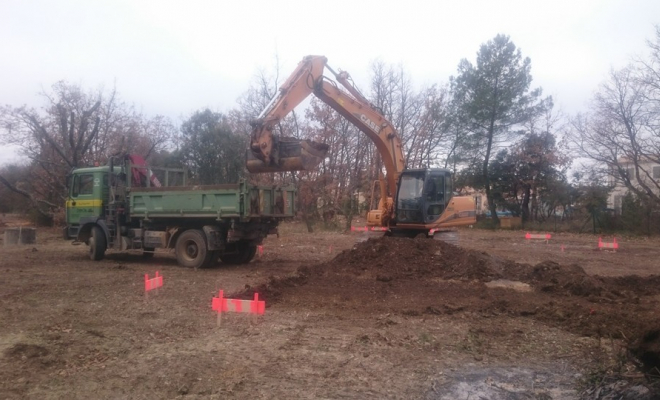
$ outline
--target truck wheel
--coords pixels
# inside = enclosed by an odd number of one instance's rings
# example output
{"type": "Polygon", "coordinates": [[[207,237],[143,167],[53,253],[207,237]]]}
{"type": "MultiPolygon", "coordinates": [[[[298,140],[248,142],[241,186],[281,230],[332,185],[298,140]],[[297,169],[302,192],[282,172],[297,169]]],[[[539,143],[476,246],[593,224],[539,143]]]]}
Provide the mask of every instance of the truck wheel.
{"type": "Polygon", "coordinates": [[[91,230],[91,235],[88,240],[89,246],[89,251],[90,259],[96,261],[103,259],[104,255],[107,248],[107,240],[104,233],[99,226],[93,226],[91,230]]]}
{"type": "Polygon", "coordinates": [[[175,250],[178,263],[182,266],[192,268],[203,268],[209,265],[214,255],[214,252],[208,250],[204,236],[204,233],[200,230],[191,229],[183,232],[176,241],[175,250]]]}
{"type": "Polygon", "coordinates": [[[250,262],[254,257],[257,250],[257,246],[247,243],[237,243],[237,252],[231,254],[223,255],[219,258],[225,263],[234,265],[241,264],[246,264],[250,262]]]}

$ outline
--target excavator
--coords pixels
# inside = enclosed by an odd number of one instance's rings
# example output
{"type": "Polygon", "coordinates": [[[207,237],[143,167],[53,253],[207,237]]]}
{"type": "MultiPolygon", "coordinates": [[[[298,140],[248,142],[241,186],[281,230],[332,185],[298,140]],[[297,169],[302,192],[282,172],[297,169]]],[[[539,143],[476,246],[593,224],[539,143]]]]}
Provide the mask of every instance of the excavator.
{"type": "Polygon", "coordinates": [[[305,57],[280,88],[278,93],[255,120],[251,122],[252,130],[247,156],[247,168],[250,173],[257,173],[312,170],[323,161],[329,147],[322,143],[280,136],[273,133],[282,119],[312,93],[354,125],[374,143],[382,159],[387,174],[382,174],[372,187],[372,204],[367,215],[367,226],[372,227],[381,227],[388,235],[412,237],[433,236],[459,226],[474,224],[477,220],[474,200],[468,196],[453,196],[451,171],[444,169],[433,168],[415,169],[406,168],[401,141],[394,127],[375,106],[368,101],[352,83],[350,76],[346,71],[335,72],[327,63],[327,57],[310,55],[305,57]],[[326,69],[332,73],[334,80],[324,75],[326,69]],[[377,207],[373,202],[375,198],[379,198],[377,207]]]}

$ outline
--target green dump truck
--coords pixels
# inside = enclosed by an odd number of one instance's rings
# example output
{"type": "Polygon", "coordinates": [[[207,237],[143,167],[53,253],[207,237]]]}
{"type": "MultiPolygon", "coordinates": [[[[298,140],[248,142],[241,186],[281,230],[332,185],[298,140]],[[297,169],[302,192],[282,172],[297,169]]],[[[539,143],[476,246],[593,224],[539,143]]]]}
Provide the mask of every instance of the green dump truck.
{"type": "Polygon", "coordinates": [[[295,189],[291,187],[252,185],[243,180],[235,184],[187,186],[185,169],[149,168],[141,157],[132,155],[112,159],[107,166],[74,169],[69,176],[69,192],[66,204],[66,217],[65,238],[88,244],[89,255],[92,260],[102,260],[107,249],[122,251],[141,251],[145,257],[152,257],[157,248],[173,250],[180,266],[196,268],[208,267],[219,261],[231,264],[249,263],[256,254],[257,247],[267,235],[277,233],[277,225],[282,219],[294,216],[295,189]]]}

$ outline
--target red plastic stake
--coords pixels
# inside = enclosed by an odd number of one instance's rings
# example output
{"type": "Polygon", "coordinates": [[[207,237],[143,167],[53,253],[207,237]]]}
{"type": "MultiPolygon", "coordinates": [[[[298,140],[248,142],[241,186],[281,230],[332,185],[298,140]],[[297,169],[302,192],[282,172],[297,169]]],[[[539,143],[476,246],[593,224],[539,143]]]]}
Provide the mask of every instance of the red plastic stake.
{"type": "Polygon", "coordinates": [[[615,237],[613,238],[613,242],[603,242],[601,237],[599,237],[598,247],[600,251],[604,248],[609,249],[613,249],[614,253],[619,247],[618,242],[617,242],[615,237]]]}
{"type": "Polygon", "coordinates": [[[219,290],[219,294],[218,297],[213,297],[212,302],[212,310],[220,313],[223,311],[222,310],[223,290],[219,290]]]}
{"type": "Polygon", "coordinates": [[[547,245],[548,241],[551,239],[551,234],[530,234],[528,231],[525,236],[525,239],[528,240],[536,239],[545,240],[547,245]]]}
{"type": "Polygon", "coordinates": [[[212,300],[212,310],[217,311],[217,326],[220,326],[221,324],[222,307],[223,299],[223,290],[219,290],[219,294],[217,298],[215,296],[212,300]]]}
{"type": "Polygon", "coordinates": [[[265,301],[260,301],[257,293],[254,294],[254,299],[252,300],[228,299],[223,297],[223,291],[220,289],[218,297],[214,297],[212,300],[212,310],[218,312],[218,326],[221,322],[221,316],[223,312],[230,312],[249,313],[255,316],[264,314],[265,310],[265,301]]]}
{"type": "Polygon", "coordinates": [[[157,272],[156,270],[155,277],[150,279],[148,274],[145,274],[145,292],[146,292],[159,288],[163,286],[163,277],[159,275],[159,274],[158,270],[157,272]]]}

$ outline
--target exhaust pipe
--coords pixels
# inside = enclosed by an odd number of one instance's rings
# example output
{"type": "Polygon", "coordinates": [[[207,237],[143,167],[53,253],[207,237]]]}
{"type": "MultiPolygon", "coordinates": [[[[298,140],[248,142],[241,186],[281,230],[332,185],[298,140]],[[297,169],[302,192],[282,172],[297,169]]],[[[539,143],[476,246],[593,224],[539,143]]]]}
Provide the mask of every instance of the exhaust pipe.
{"type": "Polygon", "coordinates": [[[277,138],[273,137],[273,146],[271,152],[270,162],[266,163],[250,148],[247,149],[246,165],[247,169],[250,173],[282,172],[287,171],[310,171],[315,169],[324,159],[329,147],[328,145],[308,140],[303,140],[290,137],[281,137],[277,138]]]}

